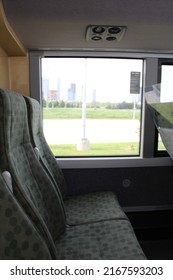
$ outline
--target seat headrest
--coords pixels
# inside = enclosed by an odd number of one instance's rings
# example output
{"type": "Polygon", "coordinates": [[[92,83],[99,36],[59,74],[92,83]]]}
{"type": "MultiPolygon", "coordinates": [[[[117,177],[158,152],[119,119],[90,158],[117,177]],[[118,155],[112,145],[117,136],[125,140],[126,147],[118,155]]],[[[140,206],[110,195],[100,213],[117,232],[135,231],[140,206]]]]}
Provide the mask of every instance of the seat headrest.
{"type": "Polygon", "coordinates": [[[25,143],[29,142],[30,138],[27,120],[27,110],[25,101],[22,95],[17,93],[15,93],[5,89],[0,89],[0,117],[3,121],[0,122],[0,129],[1,133],[0,138],[0,146],[2,146],[6,145],[6,148],[15,147],[17,147],[22,144],[25,143]]]}

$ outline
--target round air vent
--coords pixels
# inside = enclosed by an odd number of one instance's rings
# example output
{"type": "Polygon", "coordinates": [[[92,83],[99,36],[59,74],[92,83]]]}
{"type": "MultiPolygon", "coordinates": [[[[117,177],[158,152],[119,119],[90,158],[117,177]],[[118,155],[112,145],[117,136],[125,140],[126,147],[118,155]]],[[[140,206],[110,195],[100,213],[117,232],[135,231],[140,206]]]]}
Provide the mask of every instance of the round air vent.
{"type": "Polygon", "coordinates": [[[119,34],[117,33],[121,32],[121,28],[116,26],[114,27],[112,27],[108,28],[108,32],[111,34],[119,34]]]}
{"type": "Polygon", "coordinates": [[[86,34],[86,40],[91,41],[89,40],[100,41],[104,40],[111,41],[120,41],[123,37],[127,28],[126,26],[116,26],[98,25],[90,25],[87,27],[86,34]]]}
{"type": "Polygon", "coordinates": [[[104,32],[105,30],[105,28],[101,26],[97,26],[92,29],[93,33],[100,34],[104,32]]]}

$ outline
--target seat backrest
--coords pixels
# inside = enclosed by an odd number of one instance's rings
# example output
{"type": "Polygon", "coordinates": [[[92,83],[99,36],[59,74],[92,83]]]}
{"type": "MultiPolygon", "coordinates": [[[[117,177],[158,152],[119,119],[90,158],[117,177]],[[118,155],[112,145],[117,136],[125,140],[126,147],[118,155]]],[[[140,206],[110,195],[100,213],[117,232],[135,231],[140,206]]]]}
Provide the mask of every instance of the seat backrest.
{"type": "Polygon", "coordinates": [[[6,90],[0,89],[0,152],[1,158],[0,163],[0,167],[2,171],[6,170],[10,172],[13,182],[14,194],[20,203],[32,220],[37,226],[51,248],[53,245],[52,239],[55,240],[65,231],[66,225],[65,213],[64,210],[61,197],[57,191],[38,160],[31,143],[29,133],[27,117],[27,110],[25,101],[22,95],[6,90]]]}
{"type": "Polygon", "coordinates": [[[18,260],[25,259],[52,259],[47,246],[44,240],[39,233],[37,229],[31,221],[17,201],[12,192],[8,187],[0,174],[0,260],[7,260],[14,259],[18,260]]]}
{"type": "Polygon", "coordinates": [[[63,175],[61,168],[60,168],[56,159],[46,141],[43,130],[42,113],[41,107],[38,101],[32,98],[28,97],[24,97],[27,105],[29,127],[31,139],[34,147],[38,149],[38,153],[41,161],[47,172],[54,182],[58,187],[60,190],[63,197],[64,198],[66,197],[67,193],[67,188],[64,176],[63,175]]]}

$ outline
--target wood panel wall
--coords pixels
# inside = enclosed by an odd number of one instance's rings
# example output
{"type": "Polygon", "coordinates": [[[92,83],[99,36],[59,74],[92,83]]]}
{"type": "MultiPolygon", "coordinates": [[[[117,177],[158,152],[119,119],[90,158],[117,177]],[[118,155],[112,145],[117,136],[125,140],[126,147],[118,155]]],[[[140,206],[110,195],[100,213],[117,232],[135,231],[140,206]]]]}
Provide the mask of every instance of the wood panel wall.
{"type": "Polygon", "coordinates": [[[4,50],[0,47],[0,87],[3,88],[9,88],[9,70],[8,61],[8,57],[4,50]]]}
{"type": "Polygon", "coordinates": [[[24,47],[15,34],[8,22],[3,8],[2,0],[0,0],[0,87],[9,89],[20,93],[23,95],[30,96],[29,85],[29,65],[28,54],[24,47]]]}
{"type": "Polygon", "coordinates": [[[14,91],[21,93],[21,94],[26,96],[30,96],[29,87],[29,66],[28,57],[26,56],[22,57],[10,57],[8,58],[9,72],[9,88],[14,91]]]}

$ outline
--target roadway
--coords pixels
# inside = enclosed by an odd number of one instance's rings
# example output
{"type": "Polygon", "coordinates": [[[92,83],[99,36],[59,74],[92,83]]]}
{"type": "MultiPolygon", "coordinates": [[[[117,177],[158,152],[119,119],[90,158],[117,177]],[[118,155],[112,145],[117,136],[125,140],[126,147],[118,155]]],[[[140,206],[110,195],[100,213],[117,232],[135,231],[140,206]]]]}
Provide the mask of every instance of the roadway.
{"type": "MultiPolygon", "coordinates": [[[[139,141],[140,122],[137,120],[131,120],[97,119],[86,119],[85,137],[89,140],[90,143],[123,142],[135,142],[139,141]]],[[[43,121],[44,132],[46,139],[49,144],[74,144],[78,143],[81,138],[83,138],[83,131],[82,120],[78,119],[70,120],[47,120],[47,119],[43,121]]]]}

